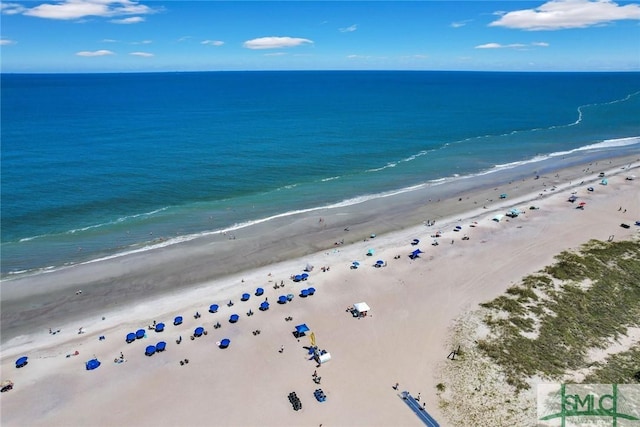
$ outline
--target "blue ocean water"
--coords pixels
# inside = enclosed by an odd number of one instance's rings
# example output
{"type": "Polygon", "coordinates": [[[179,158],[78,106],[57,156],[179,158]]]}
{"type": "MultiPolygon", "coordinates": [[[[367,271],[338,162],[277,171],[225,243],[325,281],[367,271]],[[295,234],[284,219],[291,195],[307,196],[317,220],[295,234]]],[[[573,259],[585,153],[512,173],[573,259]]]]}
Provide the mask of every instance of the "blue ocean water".
{"type": "Polygon", "coordinates": [[[187,240],[204,233],[227,230],[280,215],[358,200],[424,183],[489,172],[542,158],[578,150],[611,150],[640,152],[640,73],[493,73],[487,72],[300,71],[294,72],[235,72],[108,74],[1,74],[1,156],[1,271],[3,278],[187,240]]]}

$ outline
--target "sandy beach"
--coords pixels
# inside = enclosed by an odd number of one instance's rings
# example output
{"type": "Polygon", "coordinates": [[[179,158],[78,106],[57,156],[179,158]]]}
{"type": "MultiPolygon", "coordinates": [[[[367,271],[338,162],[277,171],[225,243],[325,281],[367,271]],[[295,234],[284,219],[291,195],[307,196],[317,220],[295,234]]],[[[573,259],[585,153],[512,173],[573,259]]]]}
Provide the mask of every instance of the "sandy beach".
{"type": "Polygon", "coordinates": [[[363,205],[278,219],[250,231],[238,230],[232,240],[224,234],[150,253],[135,254],[2,283],[2,380],[13,380],[16,388],[0,396],[2,426],[179,426],[418,426],[423,424],[399,396],[405,390],[420,396],[428,412],[443,426],[450,425],[438,408],[435,370],[451,351],[446,344],[454,320],[480,303],[502,294],[512,283],[550,263],[558,252],[577,247],[591,239],[629,239],[638,237],[640,214],[640,179],[626,179],[634,174],[640,177],[638,156],[566,165],[555,169],[479,177],[472,185],[434,187],[370,201],[363,205]],[[309,356],[310,332],[298,339],[292,334],[298,324],[306,324],[314,334],[317,346],[331,354],[331,360],[319,366],[309,356]],[[365,318],[354,318],[347,308],[364,301],[372,308],[365,318]],[[145,347],[166,341],[166,351],[145,357],[145,347]],[[306,281],[294,282],[290,275],[300,274],[308,264],[314,267],[306,281]],[[126,334],[145,328],[145,337],[127,345],[126,334]],[[295,412],[287,397],[295,391],[303,407],[295,412]],[[517,218],[492,219],[514,208],[523,211],[517,218]],[[102,363],[96,370],[85,370],[85,362],[95,357],[102,363]],[[28,355],[29,365],[16,370],[14,361],[28,355]],[[320,387],[328,397],[319,403],[312,393],[320,387]],[[277,304],[278,295],[295,295],[288,304],[277,304]],[[155,322],[165,322],[163,333],[147,328],[155,322]],[[190,339],[197,326],[205,327],[206,335],[190,339]],[[301,289],[316,288],[313,296],[299,297],[301,289]],[[407,256],[418,247],[424,252],[416,260],[407,256]],[[226,337],[232,343],[224,350],[216,344],[226,337]],[[266,312],[258,309],[266,297],[271,306],[266,312]],[[185,322],[174,327],[174,316],[183,316],[185,322]],[[208,313],[210,304],[219,304],[218,313],[208,313]],[[230,314],[239,314],[238,323],[229,323],[230,314]],[[260,297],[253,295],[258,286],[266,292],[260,297]],[[579,199],[572,204],[566,200],[574,193],[579,199]],[[249,301],[239,300],[244,292],[251,294],[249,301]],[[605,174],[607,185],[601,185],[600,171],[605,174]],[[378,259],[387,263],[382,267],[373,267],[378,259]]]}

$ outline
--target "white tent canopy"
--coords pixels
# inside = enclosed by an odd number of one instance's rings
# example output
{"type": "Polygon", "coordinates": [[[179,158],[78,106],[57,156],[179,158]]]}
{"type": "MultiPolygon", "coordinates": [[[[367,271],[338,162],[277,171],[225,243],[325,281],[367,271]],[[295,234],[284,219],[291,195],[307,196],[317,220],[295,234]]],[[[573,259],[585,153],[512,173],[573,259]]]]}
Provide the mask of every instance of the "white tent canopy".
{"type": "Polygon", "coordinates": [[[371,309],[370,308],[365,302],[359,302],[361,303],[356,303],[354,304],[354,308],[358,314],[367,312],[371,309]]]}

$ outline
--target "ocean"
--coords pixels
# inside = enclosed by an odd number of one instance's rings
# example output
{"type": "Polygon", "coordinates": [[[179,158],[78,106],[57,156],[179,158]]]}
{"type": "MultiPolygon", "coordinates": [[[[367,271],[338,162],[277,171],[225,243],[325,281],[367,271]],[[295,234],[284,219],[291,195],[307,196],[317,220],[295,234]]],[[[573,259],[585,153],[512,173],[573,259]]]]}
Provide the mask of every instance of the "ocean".
{"type": "Polygon", "coordinates": [[[1,74],[1,273],[3,279],[50,271],[58,268],[184,242],[206,234],[231,231],[275,218],[330,206],[346,205],[421,186],[486,174],[555,157],[589,153],[595,159],[604,155],[640,153],[640,73],[520,73],[492,72],[333,71],[300,71],[292,72],[229,72],[86,74],[1,74]]]}

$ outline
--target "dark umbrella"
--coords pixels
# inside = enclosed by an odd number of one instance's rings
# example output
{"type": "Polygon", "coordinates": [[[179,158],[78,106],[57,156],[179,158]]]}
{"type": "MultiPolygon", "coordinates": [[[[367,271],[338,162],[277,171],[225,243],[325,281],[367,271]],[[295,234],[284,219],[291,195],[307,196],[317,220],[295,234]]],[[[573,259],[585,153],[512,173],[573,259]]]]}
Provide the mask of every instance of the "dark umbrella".
{"type": "Polygon", "coordinates": [[[146,347],[145,351],[145,355],[150,356],[152,356],[156,351],[156,347],[152,345],[150,345],[146,347]]]}
{"type": "Polygon", "coordinates": [[[239,315],[237,314],[232,314],[229,319],[229,322],[232,323],[236,323],[239,319],[239,315]]]}
{"type": "Polygon", "coordinates": [[[23,356],[18,359],[15,361],[16,368],[21,368],[27,365],[28,363],[28,358],[27,356],[23,356]]]}
{"type": "Polygon", "coordinates": [[[176,326],[182,324],[183,320],[183,317],[181,316],[176,316],[174,319],[174,323],[172,323],[176,326]]]}
{"type": "Polygon", "coordinates": [[[413,242],[412,240],[411,245],[413,245],[414,246],[419,244],[420,240],[418,239],[413,239],[413,242]]]}
{"type": "Polygon", "coordinates": [[[157,323],[155,329],[156,332],[160,332],[164,331],[165,324],[163,323],[157,323]]]}
{"type": "Polygon", "coordinates": [[[264,291],[264,289],[262,288],[257,288],[255,292],[255,296],[259,296],[263,295],[264,291]]]}
{"type": "Polygon", "coordinates": [[[212,304],[211,306],[210,304],[209,311],[211,313],[216,313],[218,311],[219,307],[220,306],[216,304],[212,304]]]}
{"type": "Polygon", "coordinates": [[[86,366],[86,370],[93,370],[99,367],[101,363],[98,359],[92,359],[88,361],[87,361],[85,365],[86,366]]]}
{"type": "Polygon", "coordinates": [[[230,340],[226,338],[224,339],[222,339],[219,344],[219,347],[223,349],[228,347],[230,344],[230,340]]]}
{"type": "Polygon", "coordinates": [[[136,340],[136,334],[132,332],[130,333],[128,333],[126,337],[126,342],[129,343],[130,343],[136,340]]]}
{"type": "Polygon", "coordinates": [[[242,293],[241,301],[246,301],[250,299],[250,294],[248,293],[244,293],[243,295],[242,293]]]}
{"type": "Polygon", "coordinates": [[[194,336],[199,337],[204,333],[204,328],[200,326],[200,327],[195,328],[194,332],[194,336]]]}

